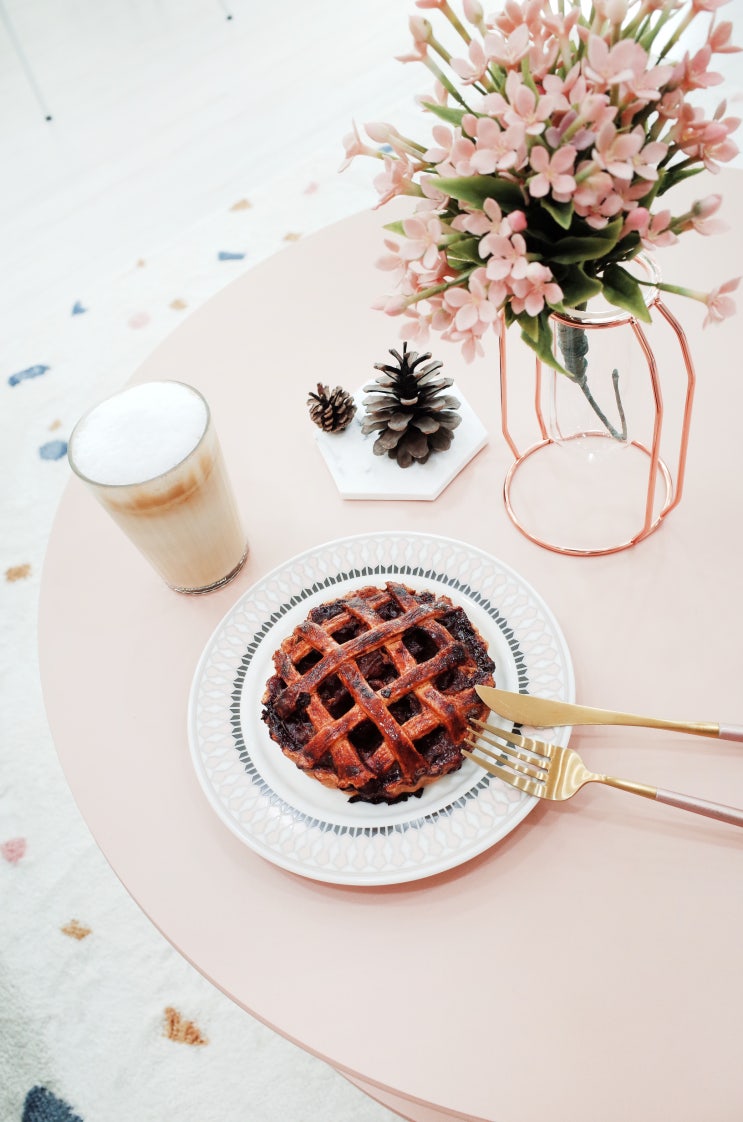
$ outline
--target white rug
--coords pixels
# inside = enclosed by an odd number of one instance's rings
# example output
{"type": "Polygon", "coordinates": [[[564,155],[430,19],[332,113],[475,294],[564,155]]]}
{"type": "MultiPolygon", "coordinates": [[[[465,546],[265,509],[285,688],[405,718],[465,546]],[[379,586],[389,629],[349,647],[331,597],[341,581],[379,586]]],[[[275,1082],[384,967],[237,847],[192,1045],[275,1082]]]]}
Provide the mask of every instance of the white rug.
{"type": "Polygon", "coordinates": [[[244,1014],[193,970],[152,927],[119,883],[88,834],[61,772],[44,716],[36,647],[36,609],[45,549],[58,501],[70,475],[65,453],[67,437],[78,416],[93,403],[121,386],[149,351],[201,302],[254,264],[316,228],[374,203],[367,176],[337,177],[342,150],[339,143],[285,180],[268,184],[249,198],[241,197],[156,256],[134,256],[129,271],[94,291],[69,291],[66,309],[16,338],[6,322],[0,359],[0,410],[2,414],[0,584],[2,625],[0,743],[0,1114],[2,1122],[158,1122],[287,1122],[381,1122],[392,1117],[323,1063],[308,1056],[244,1014]]]}

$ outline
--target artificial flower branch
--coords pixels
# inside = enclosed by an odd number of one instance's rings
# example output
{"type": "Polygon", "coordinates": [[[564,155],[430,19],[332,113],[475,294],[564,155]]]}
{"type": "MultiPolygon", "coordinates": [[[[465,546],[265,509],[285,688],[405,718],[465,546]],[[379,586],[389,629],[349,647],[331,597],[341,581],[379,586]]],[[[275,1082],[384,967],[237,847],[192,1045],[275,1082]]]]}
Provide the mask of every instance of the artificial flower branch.
{"type": "MultiPolygon", "coordinates": [[[[386,124],[366,126],[370,139],[390,149],[382,152],[363,142],[356,128],[346,142],[346,164],[358,154],[382,158],[385,170],[375,179],[381,205],[399,194],[417,197],[413,216],[391,225],[381,266],[393,274],[399,292],[379,305],[404,319],[403,336],[424,345],[431,329],[460,344],[468,361],[481,351],[484,332],[517,322],[526,341],[546,361],[569,374],[553,357],[550,314],[580,307],[597,295],[643,319],[649,318],[640,281],[626,266],[639,252],[673,244],[683,232],[718,233],[720,195],[709,195],[676,216],[658,201],[685,179],[706,170],[714,173],[738,152],[730,136],[739,124],[722,102],[710,120],[692,102],[694,92],[722,81],[710,68],[713,55],[734,52],[729,22],[716,22],[722,0],[596,0],[588,13],[561,0],[506,0],[502,11],[486,17],[478,0],[461,0],[462,19],[448,0],[417,0],[417,8],[437,10],[455,36],[451,48],[434,35],[430,21],[417,14],[410,21],[414,49],[401,59],[423,63],[435,77],[435,89],[421,103],[434,120],[428,145],[413,141],[386,124]],[[688,26],[705,14],[711,18],[702,48],[674,56],[688,26]]],[[[657,287],[704,303],[707,325],[734,313],[735,279],[706,294],[666,283],[657,287]]]]}

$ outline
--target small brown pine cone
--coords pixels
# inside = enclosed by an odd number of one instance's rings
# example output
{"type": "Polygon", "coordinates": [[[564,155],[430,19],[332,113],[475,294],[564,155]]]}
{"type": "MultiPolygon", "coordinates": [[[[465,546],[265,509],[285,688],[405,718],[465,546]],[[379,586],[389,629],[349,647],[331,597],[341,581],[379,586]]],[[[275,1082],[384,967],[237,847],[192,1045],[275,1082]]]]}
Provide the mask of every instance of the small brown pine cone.
{"type": "Polygon", "coordinates": [[[352,396],[340,386],[336,386],[331,392],[329,387],[318,383],[316,392],[310,392],[307,401],[311,418],[316,425],[326,432],[340,432],[348,426],[356,413],[356,406],[352,396]]]}

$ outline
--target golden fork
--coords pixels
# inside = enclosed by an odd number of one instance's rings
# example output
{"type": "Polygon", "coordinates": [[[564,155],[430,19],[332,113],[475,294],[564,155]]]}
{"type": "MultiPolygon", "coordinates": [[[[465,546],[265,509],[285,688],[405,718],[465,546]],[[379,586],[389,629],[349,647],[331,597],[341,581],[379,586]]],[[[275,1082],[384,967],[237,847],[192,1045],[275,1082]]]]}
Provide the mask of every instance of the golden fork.
{"type": "Polygon", "coordinates": [[[591,772],[585,766],[576,750],[499,729],[478,720],[474,722],[466,741],[475,751],[462,750],[464,755],[490,773],[529,795],[548,800],[561,801],[569,799],[588,783],[596,782],[732,824],[743,826],[743,810],[702,800],[689,796],[651,786],[591,772]],[[499,750],[495,753],[485,743],[499,750]]]}

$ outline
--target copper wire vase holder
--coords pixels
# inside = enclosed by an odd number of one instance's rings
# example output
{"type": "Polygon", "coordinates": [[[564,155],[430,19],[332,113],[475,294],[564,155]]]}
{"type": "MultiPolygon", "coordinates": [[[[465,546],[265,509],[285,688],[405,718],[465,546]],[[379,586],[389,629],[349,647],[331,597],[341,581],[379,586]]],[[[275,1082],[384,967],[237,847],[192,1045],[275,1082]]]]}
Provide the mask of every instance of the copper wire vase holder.
{"type": "Polygon", "coordinates": [[[501,408],[502,432],[515,458],[505,478],[504,497],[507,512],[514,525],[531,541],[554,552],[575,556],[598,556],[622,551],[640,542],[656,530],[682,499],[691,416],[696,377],[689,347],[682,327],[656,294],[647,306],[656,308],[674,332],[683,359],[686,375],[686,387],[675,477],[661,456],[664,413],[663,397],[657,363],[652,349],[639,321],[628,313],[626,318],[609,322],[581,323],[570,317],[552,313],[553,320],[571,327],[579,326],[587,330],[600,330],[628,323],[646,360],[650,377],[654,409],[652,441],[650,447],[636,439],[629,443],[648,457],[648,478],[642,523],[638,531],[627,540],[596,548],[570,548],[545,540],[527,528],[516,515],[511,499],[511,490],[514,478],[522,465],[540,451],[557,442],[549,434],[542,410],[542,361],[536,357],[535,373],[534,409],[542,438],[520,453],[508,427],[508,386],[505,324],[501,326],[499,341],[501,408]],[[660,510],[654,513],[658,477],[665,482],[666,490],[665,500],[660,510]]]}

